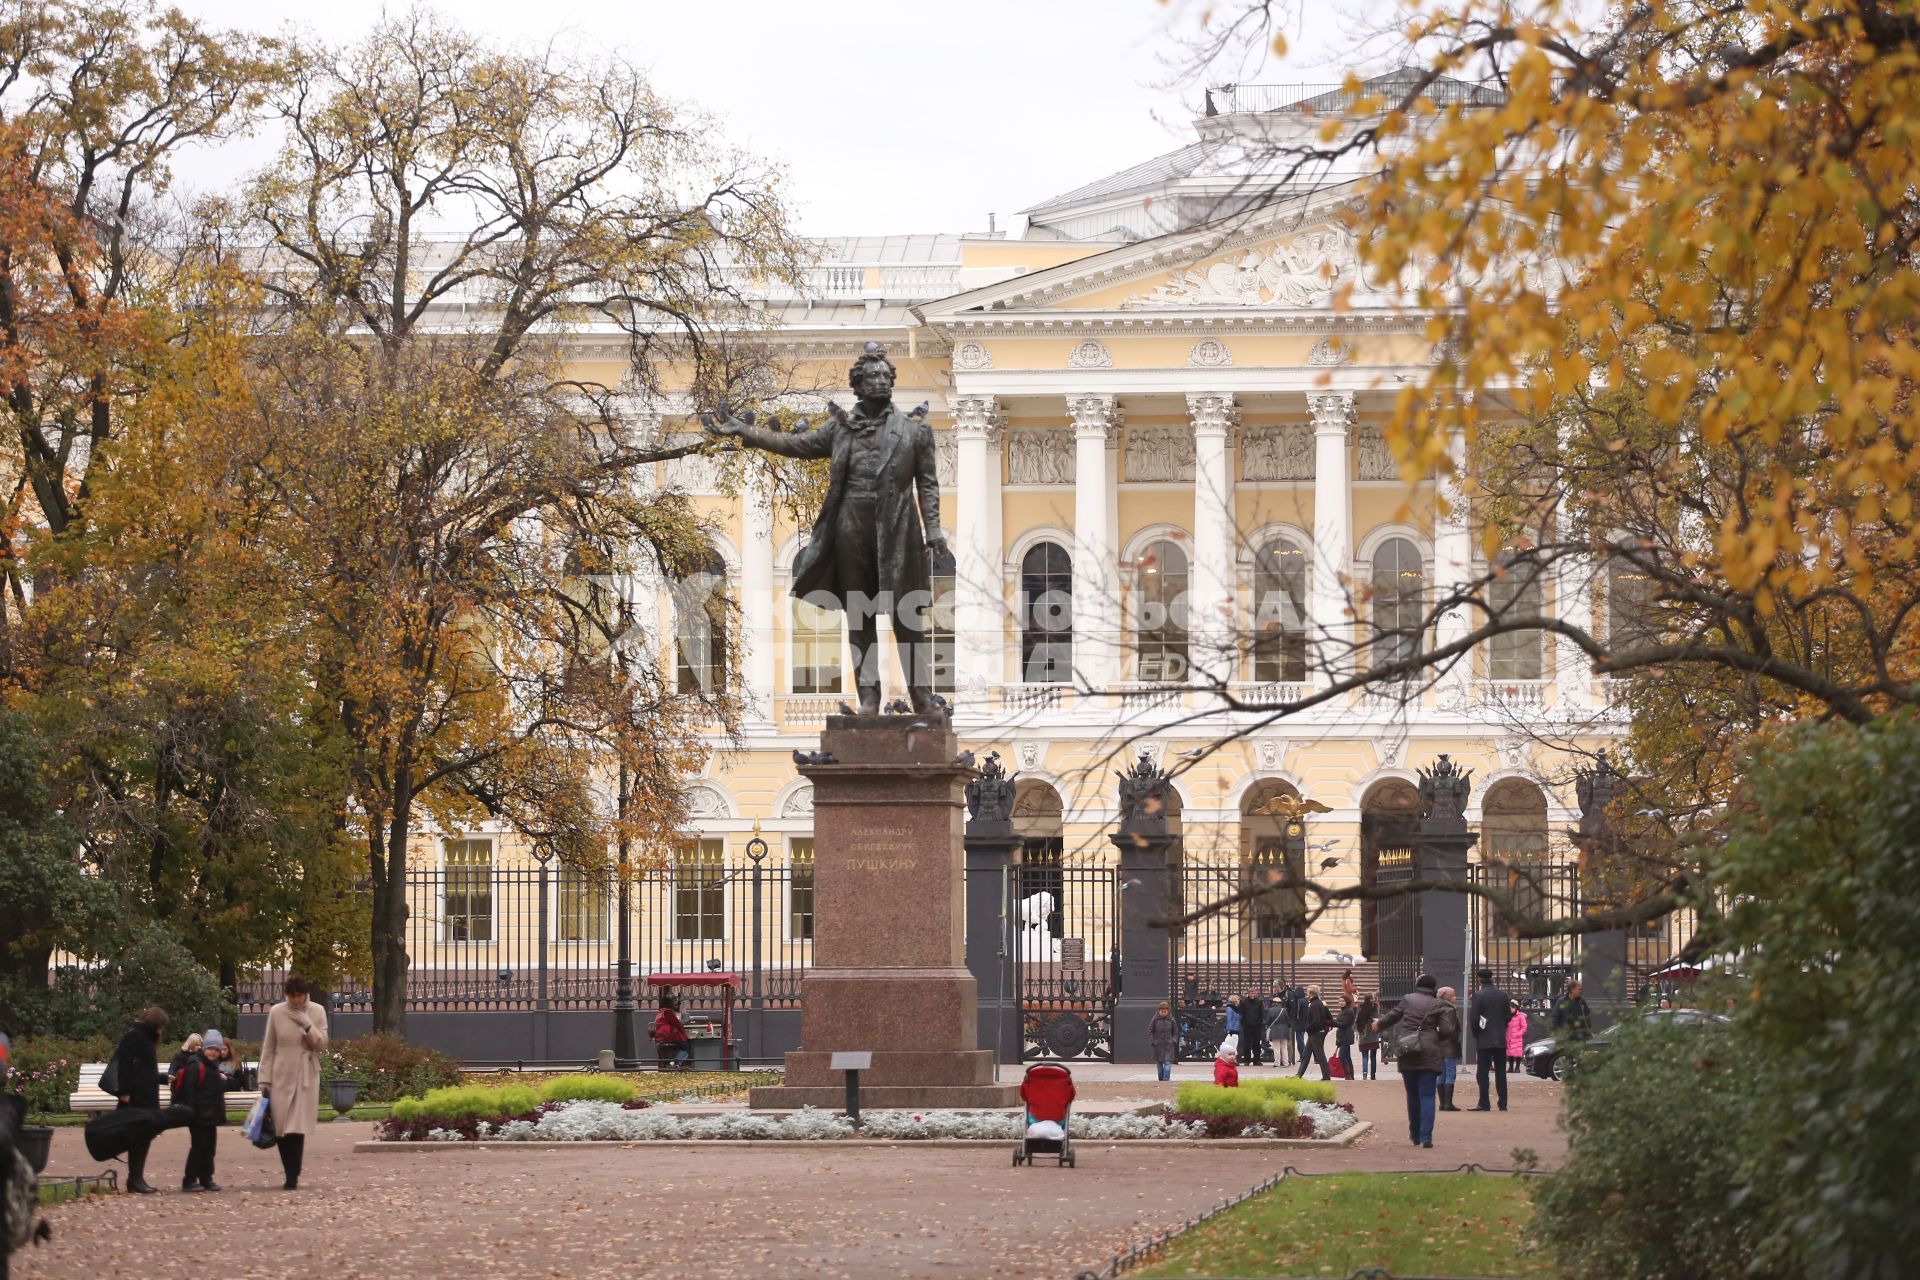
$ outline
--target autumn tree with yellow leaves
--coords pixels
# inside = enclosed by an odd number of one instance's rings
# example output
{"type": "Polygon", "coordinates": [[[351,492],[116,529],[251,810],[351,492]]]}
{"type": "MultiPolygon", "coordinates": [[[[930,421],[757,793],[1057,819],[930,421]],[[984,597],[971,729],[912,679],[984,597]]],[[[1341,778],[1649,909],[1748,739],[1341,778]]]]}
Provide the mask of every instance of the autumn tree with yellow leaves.
{"type": "Polygon", "coordinates": [[[744,292],[752,279],[790,278],[802,248],[788,229],[775,171],[720,144],[708,121],[657,96],[637,69],[619,61],[501,51],[434,17],[392,16],[350,49],[298,48],[272,109],[288,138],[282,156],[230,209],[242,258],[266,293],[256,379],[264,468],[283,506],[275,532],[296,572],[289,586],[310,621],[315,673],[345,741],[348,816],[370,874],[374,1029],[404,1031],[410,846],[424,825],[448,832],[496,818],[567,862],[598,868],[616,844],[660,851],[673,839],[684,781],[704,759],[701,730],[734,726],[739,703],[734,681],[683,692],[659,636],[634,636],[619,582],[645,572],[670,580],[699,569],[710,542],[685,498],[652,485],[654,466],[700,448],[668,442],[659,409],[666,386],[741,404],[781,390],[775,365],[737,334],[761,323],[744,292]],[[604,332],[605,355],[589,361],[557,335],[588,326],[604,332]]]}
{"type": "MultiPolygon", "coordinates": [[[[1378,176],[1355,182],[1350,213],[1370,285],[1396,289],[1447,357],[1400,393],[1388,436],[1408,478],[1450,473],[1461,482],[1489,566],[1400,631],[1364,636],[1301,702],[1249,706],[1278,718],[1370,683],[1421,690],[1501,636],[1545,633],[1562,662],[1603,675],[1612,709],[1631,711],[1632,844],[1647,855],[1628,892],[1579,918],[1533,919],[1522,932],[1575,933],[1638,923],[1687,905],[1712,913],[1711,854],[1747,752],[1799,720],[1826,718],[1861,724],[1920,701],[1920,566],[1916,566],[1920,436],[1913,414],[1920,288],[1914,253],[1920,230],[1920,14],[1911,3],[1622,2],[1603,6],[1407,0],[1395,19],[1404,66],[1388,77],[1349,77],[1344,110],[1325,119],[1319,142],[1277,151],[1274,169],[1296,182],[1357,154],[1377,160],[1378,176]],[[1590,591],[1593,621],[1555,605],[1590,591]],[[1449,614],[1469,623],[1437,640],[1449,614]]],[[[1283,6],[1250,2],[1198,14],[1208,56],[1278,40],[1283,6]]],[[[1372,894],[1370,887],[1309,886],[1317,904],[1372,894]]],[[[1584,728],[1575,721],[1538,729],[1570,745],[1584,728]]]]}

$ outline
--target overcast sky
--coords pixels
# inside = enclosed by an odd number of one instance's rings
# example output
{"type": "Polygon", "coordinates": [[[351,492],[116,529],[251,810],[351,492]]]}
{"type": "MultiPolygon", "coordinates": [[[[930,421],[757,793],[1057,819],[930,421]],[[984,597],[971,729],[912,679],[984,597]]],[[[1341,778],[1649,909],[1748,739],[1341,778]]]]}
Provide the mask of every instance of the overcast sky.
{"type": "MultiPolygon", "coordinates": [[[[786,165],[801,230],[814,235],[979,231],[993,212],[1006,230],[1017,210],[1190,141],[1199,85],[1168,87],[1169,8],[1151,0],[533,0],[467,0],[439,7],[470,29],[507,42],[543,45],[559,37],[593,50],[619,50],[651,70],[657,89],[720,114],[729,139],[786,165]]],[[[370,28],[385,6],[375,0],[177,0],[181,8],[218,24],[276,32],[293,25],[334,41],[352,41],[370,28]]],[[[1306,30],[1293,30],[1294,57],[1260,79],[1295,81],[1339,79],[1323,62],[1337,21],[1326,4],[1316,4],[1306,30]]],[[[179,177],[189,188],[225,185],[268,155],[264,141],[181,163],[179,177]]]]}

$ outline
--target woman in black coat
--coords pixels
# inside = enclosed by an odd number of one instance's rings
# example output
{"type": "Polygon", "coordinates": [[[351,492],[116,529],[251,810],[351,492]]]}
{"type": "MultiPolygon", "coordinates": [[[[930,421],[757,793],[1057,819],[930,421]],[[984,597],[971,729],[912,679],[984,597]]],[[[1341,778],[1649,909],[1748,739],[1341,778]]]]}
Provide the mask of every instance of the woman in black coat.
{"type": "MultiPolygon", "coordinates": [[[[115,1074],[118,1101],[121,1108],[135,1107],[156,1110],[160,1107],[159,1072],[156,1047],[169,1019],[165,1010],[150,1006],[139,1014],[134,1025],[123,1037],[109,1062],[109,1070],[115,1074]]],[[[151,1139],[143,1139],[130,1146],[127,1152],[129,1193],[148,1194],[157,1191],[144,1179],[144,1167],[151,1139]]]]}

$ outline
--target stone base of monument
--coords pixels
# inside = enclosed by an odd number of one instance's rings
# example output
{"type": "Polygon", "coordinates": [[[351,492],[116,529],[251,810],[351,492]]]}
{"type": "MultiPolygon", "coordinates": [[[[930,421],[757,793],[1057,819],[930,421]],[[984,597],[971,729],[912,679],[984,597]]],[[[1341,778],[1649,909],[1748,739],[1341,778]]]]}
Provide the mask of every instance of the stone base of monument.
{"type": "Polygon", "coordinates": [[[878,1108],[996,1108],[1018,1106],[1018,1085],[993,1083],[992,1052],[978,1048],[977,989],[964,960],[962,789],[973,770],[956,760],[958,747],[946,715],[829,716],[819,752],[798,770],[814,784],[814,965],[801,981],[802,1049],[786,1055],[786,1084],[751,1090],[753,1108],[843,1107],[845,1078],[828,1065],[833,1051],[869,1051],[873,1064],[861,1073],[861,1105],[878,1108]]]}

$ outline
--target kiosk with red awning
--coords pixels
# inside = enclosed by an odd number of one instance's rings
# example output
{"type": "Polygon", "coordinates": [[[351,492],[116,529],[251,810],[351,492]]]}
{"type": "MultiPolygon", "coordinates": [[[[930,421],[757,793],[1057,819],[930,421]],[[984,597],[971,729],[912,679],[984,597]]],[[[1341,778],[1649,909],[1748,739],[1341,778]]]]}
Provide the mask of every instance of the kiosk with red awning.
{"type": "Polygon", "coordinates": [[[650,987],[656,990],[660,988],[707,987],[721,989],[723,1014],[720,1070],[740,1070],[731,1034],[731,1015],[734,993],[739,984],[739,974],[731,972],[693,972],[689,973],[653,973],[646,976],[650,987]]]}

